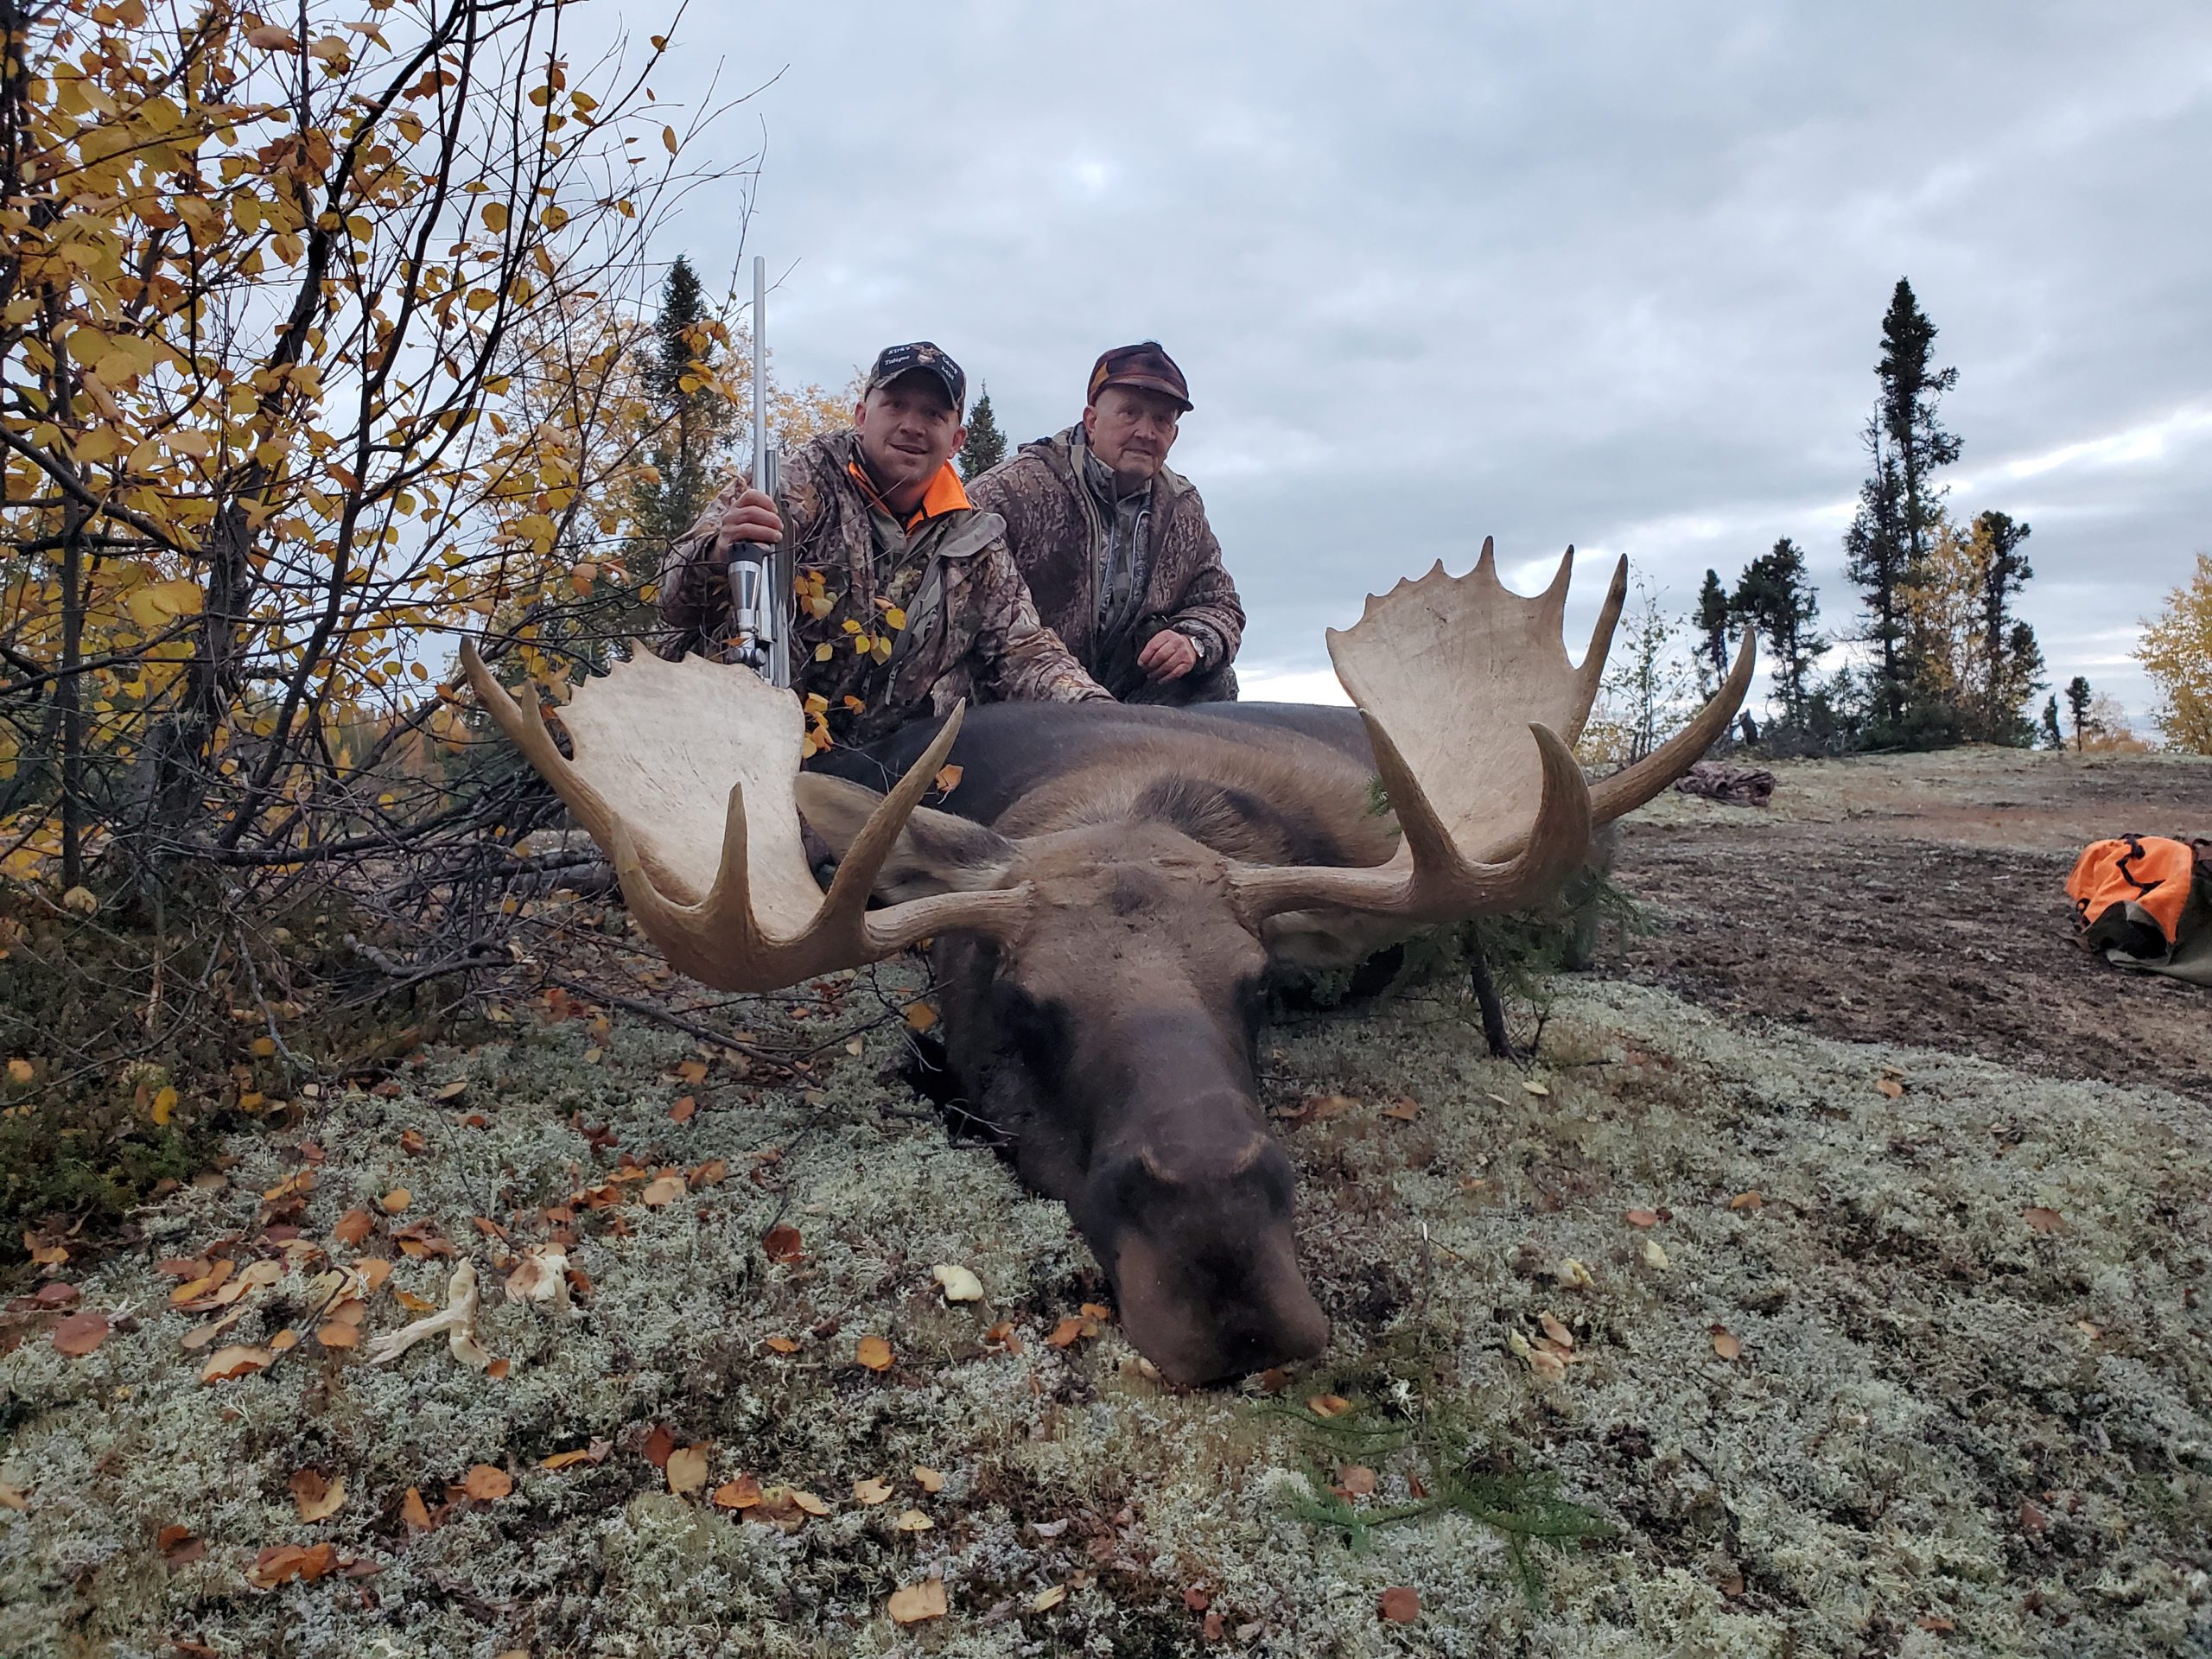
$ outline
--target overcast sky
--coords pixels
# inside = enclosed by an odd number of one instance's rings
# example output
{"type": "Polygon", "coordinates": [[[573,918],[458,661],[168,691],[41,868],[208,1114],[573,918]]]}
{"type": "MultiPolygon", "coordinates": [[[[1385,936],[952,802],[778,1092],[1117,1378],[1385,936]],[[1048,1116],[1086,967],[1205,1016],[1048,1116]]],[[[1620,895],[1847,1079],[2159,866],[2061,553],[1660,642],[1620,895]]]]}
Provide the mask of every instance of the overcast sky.
{"type": "MultiPolygon", "coordinates": [[[[2080,671],[2141,715],[2149,690],[2129,656],[2137,625],[2212,541],[2212,15],[2203,0],[2103,4],[1124,4],[1106,8],[1009,3],[696,7],[676,29],[677,63],[653,80],[664,104],[779,79],[700,142],[734,160],[767,137],[752,245],[782,277],[768,317],[779,375],[840,385],[884,342],[933,338],[984,384],[1015,443],[1071,423],[1092,359],[1105,346],[1157,336],[1185,368],[1195,403],[1173,461],[1200,488],[1251,617],[1242,662],[1252,689],[1313,696],[1326,680],[1322,629],[1355,618],[1362,595],[1441,558],[1462,570],[1489,532],[1524,588],[1573,541],[1586,594],[1620,552],[1685,610],[1708,565],[1728,579],[1784,534],[1808,549],[1829,628],[1856,625],[1839,547],[1864,470],[1858,434],[1875,397],[1879,320],[1897,276],[1909,276],[1961,380],[1943,411],[1966,448],[1950,478],[1955,513],[1998,506],[2033,524],[2025,603],[2058,683],[2080,671]]],[[[670,235],[715,282],[739,254],[734,204],[693,196],[670,235]]]]}

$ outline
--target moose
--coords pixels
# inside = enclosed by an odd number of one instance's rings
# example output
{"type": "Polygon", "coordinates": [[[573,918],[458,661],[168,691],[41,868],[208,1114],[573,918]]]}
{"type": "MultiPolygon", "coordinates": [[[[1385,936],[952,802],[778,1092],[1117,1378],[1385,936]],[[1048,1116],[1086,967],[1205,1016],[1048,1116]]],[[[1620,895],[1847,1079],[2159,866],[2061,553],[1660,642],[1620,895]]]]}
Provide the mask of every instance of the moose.
{"type": "Polygon", "coordinates": [[[636,922],[679,971],[722,990],[772,991],[931,941],[949,1064],[972,1110],[1003,1135],[1025,1184],[1063,1203],[1112,1283],[1127,1337],[1173,1382],[1203,1385],[1319,1354],[1330,1327],[1296,1262],[1292,1163],[1265,1128],[1255,1079],[1257,1036],[1270,968],[1344,964],[1429,925],[1526,907],[1553,892],[1586,857],[1594,830],[1647,802],[1684,772],[1727,728],[1753,672],[1748,639],[1719,691],[1671,741],[1622,772],[1590,783],[1571,752],[1595,699],[1627,582],[1620,562],[1580,665],[1570,662],[1562,633],[1573,550],[1543,594],[1522,598],[1503,586],[1489,541],[1473,572],[1402,581],[1326,644],[1353,708],[1259,703],[1187,710],[1098,705],[996,704],[950,714],[802,773],[803,715],[798,699],[741,668],[639,654],[582,688],[560,713],[574,756],[463,647],[464,667],[481,702],[610,857],[636,922]],[[801,817],[838,857],[825,893],[804,851],[801,817]],[[920,804],[949,761],[962,772],[942,808],[920,804]]]}

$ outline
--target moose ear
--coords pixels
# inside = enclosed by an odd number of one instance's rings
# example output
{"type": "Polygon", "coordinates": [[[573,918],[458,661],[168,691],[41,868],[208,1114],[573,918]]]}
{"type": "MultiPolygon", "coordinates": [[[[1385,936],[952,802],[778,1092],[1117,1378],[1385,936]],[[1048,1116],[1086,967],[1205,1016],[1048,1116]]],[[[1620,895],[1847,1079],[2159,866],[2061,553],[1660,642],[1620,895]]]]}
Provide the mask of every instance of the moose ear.
{"type": "MultiPolygon", "coordinates": [[[[1000,887],[1014,855],[1014,843],[987,827],[935,810],[917,807],[909,817],[875,880],[874,893],[882,899],[897,902],[954,891],[981,891],[1000,887]]],[[[824,774],[802,773],[796,780],[797,804],[805,822],[842,860],[883,798],[863,785],[824,774]]]]}

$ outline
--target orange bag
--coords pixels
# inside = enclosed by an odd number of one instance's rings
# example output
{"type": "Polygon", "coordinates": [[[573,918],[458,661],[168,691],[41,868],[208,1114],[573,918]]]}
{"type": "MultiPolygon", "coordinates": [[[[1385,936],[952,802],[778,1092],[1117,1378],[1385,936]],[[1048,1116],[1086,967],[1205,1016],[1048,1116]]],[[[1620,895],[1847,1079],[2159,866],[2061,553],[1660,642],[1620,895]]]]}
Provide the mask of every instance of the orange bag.
{"type": "Polygon", "coordinates": [[[2202,983],[2212,983],[2212,842],[2190,843],[2164,837],[2130,835],[2092,843],[2081,854],[2065,887],[2074,903],[2085,947],[2100,952],[2116,965],[2144,969],[2202,983]]]}

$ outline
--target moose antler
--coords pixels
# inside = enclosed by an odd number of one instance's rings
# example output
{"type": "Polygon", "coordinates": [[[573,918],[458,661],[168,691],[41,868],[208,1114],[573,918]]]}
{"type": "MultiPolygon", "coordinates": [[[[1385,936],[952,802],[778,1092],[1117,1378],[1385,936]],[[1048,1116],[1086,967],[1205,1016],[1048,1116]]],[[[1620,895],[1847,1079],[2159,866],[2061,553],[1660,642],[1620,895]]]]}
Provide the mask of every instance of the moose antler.
{"type": "Polygon", "coordinates": [[[1591,788],[1571,753],[1595,700],[1626,589],[1626,560],[1618,564],[1587,652],[1578,668],[1567,658],[1561,631],[1574,554],[1569,547],[1549,588],[1532,599],[1511,594],[1497,578],[1493,543],[1486,537],[1477,568],[1464,578],[1447,577],[1440,562],[1427,575],[1369,600],[1358,624],[1327,637],[1338,678],[1363,715],[1387,797],[1404,837],[1392,861],[1370,868],[1237,866],[1231,873],[1237,896],[1255,919],[1290,910],[1331,906],[1433,922],[1525,907],[1550,892],[1586,857],[1592,830],[1644,803],[1687,770],[1725,729],[1749,686],[1754,659],[1748,636],[1722,690],[1676,737],[1639,764],[1591,788]]]}
{"type": "Polygon", "coordinates": [[[804,721],[798,698],[747,671],[694,658],[671,664],[644,652],[582,685],[561,713],[575,758],[563,757],[542,717],[494,681],[471,643],[462,644],[461,662],[480,701],[613,861],[633,917],[677,969],[706,984],[730,991],[767,991],[891,955],[918,938],[955,928],[999,934],[1012,930],[1028,907],[1027,889],[938,894],[868,912],[868,893],[904,823],[942,765],[962,722],[959,710],[872,815],[824,895],[807,867],[794,798],[804,721]]]}

